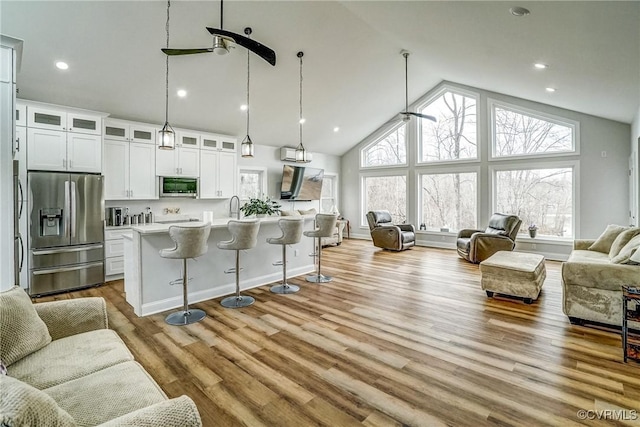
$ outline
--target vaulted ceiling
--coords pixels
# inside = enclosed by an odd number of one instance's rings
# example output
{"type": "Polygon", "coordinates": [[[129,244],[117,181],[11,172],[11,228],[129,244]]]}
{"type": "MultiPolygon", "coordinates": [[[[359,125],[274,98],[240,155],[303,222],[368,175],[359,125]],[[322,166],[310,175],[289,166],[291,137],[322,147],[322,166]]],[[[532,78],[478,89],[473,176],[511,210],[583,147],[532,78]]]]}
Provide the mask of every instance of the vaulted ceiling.
{"type": "MultiPolygon", "coordinates": [[[[274,49],[278,55],[275,68],[253,54],[251,60],[251,135],[254,143],[277,146],[295,146],[298,142],[298,51],[304,51],[304,143],[310,151],[341,155],[404,108],[404,63],[399,50],[409,49],[409,100],[416,100],[443,79],[624,122],[630,123],[640,104],[640,1],[575,2],[393,1],[228,1],[224,3],[224,28],[241,34],[245,26],[253,27],[253,38],[274,49]],[[511,6],[527,7],[532,14],[519,18],[508,12],[511,6]],[[550,65],[545,71],[532,68],[535,61],[550,65]],[[544,91],[548,86],[558,89],[554,94],[544,91]]],[[[20,97],[107,112],[116,117],[160,124],[164,121],[164,61],[166,2],[160,1],[0,1],[0,32],[25,40],[21,72],[18,76],[20,97]],[[70,69],[63,72],[53,67],[56,60],[68,61],[70,69]]],[[[240,46],[227,55],[204,54],[170,58],[170,122],[175,126],[245,136],[245,113],[238,108],[246,98],[246,51],[240,46]],[[177,98],[176,89],[188,90],[187,98],[177,98]]],[[[171,47],[210,47],[213,40],[204,27],[220,27],[220,2],[173,1],[171,7],[171,47]]]]}

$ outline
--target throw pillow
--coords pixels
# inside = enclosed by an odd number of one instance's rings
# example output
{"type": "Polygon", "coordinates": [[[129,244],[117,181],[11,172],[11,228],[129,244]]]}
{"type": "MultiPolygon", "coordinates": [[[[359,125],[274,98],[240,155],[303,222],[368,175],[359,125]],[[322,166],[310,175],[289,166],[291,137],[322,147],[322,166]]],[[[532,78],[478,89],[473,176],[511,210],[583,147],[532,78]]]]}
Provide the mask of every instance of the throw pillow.
{"type": "Polygon", "coordinates": [[[305,210],[298,210],[298,212],[302,215],[316,215],[317,212],[315,208],[311,208],[313,209],[305,210]]]}
{"type": "Polygon", "coordinates": [[[616,264],[628,264],[631,258],[637,251],[640,246],[640,235],[637,235],[631,239],[620,251],[618,255],[611,259],[611,263],[616,264]]]}
{"type": "Polygon", "coordinates": [[[44,392],[14,378],[7,376],[0,376],[0,425],[7,426],[70,427],[77,425],[73,418],[64,410],[58,406],[54,399],[44,392]]]}
{"type": "Polygon", "coordinates": [[[622,232],[628,228],[626,227],[611,224],[607,226],[605,230],[587,250],[602,252],[603,253],[609,253],[612,245],[617,236],[622,232]]]}
{"type": "Polygon", "coordinates": [[[28,355],[42,348],[52,341],[47,327],[37,314],[29,297],[23,289],[18,286],[14,286],[10,290],[0,293],[0,357],[8,366],[28,355]]]}
{"type": "Polygon", "coordinates": [[[609,258],[612,259],[617,256],[625,245],[637,235],[640,234],[640,227],[632,227],[634,228],[629,228],[620,233],[615,239],[612,244],[609,253],[609,258]]]}
{"type": "Polygon", "coordinates": [[[630,256],[628,264],[639,265],[640,265],[640,250],[636,250],[635,253],[630,256]]]}
{"type": "Polygon", "coordinates": [[[300,213],[297,211],[280,211],[280,215],[283,216],[300,216],[300,213]]]}

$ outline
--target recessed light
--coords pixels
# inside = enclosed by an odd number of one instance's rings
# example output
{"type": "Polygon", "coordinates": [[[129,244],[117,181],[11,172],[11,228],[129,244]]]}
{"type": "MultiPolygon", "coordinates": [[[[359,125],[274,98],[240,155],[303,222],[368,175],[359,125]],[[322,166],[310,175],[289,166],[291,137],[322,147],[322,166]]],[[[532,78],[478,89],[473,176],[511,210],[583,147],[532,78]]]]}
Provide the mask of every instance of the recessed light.
{"type": "Polygon", "coordinates": [[[245,104],[242,104],[240,107],[241,111],[246,111],[248,108],[249,107],[245,104]]]}
{"type": "Polygon", "coordinates": [[[526,16],[530,14],[530,12],[528,9],[521,7],[516,6],[509,9],[510,13],[515,16],[519,17],[526,16]]]}
{"type": "Polygon", "coordinates": [[[544,69],[548,68],[548,65],[543,63],[535,63],[534,66],[535,68],[540,69],[544,69]]]}
{"type": "Polygon", "coordinates": [[[335,132],[339,132],[340,128],[336,126],[336,127],[333,128],[334,133],[335,132]]]}
{"type": "Polygon", "coordinates": [[[300,124],[304,124],[306,120],[305,118],[301,118],[299,121],[300,124]]]}
{"type": "Polygon", "coordinates": [[[556,91],[556,89],[552,87],[547,87],[545,90],[550,93],[552,93],[556,91]]]}
{"type": "Polygon", "coordinates": [[[186,97],[187,93],[187,91],[183,89],[181,89],[177,91],[177,95],[180,97],[186,97]]]}
{"type": "Polygon", "coordinates": [[[69,67],[67,63],[62,61],[59,61],[55,63],[55,64],[57,68],[63,70],[67,70],[69,67]]]}

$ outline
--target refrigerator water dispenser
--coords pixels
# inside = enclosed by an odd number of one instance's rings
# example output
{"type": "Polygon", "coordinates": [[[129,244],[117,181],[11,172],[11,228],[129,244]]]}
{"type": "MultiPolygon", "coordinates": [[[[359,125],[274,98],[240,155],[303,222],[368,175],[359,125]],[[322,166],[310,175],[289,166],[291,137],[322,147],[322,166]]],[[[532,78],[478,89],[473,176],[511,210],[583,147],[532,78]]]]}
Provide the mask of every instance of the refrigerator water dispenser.
{"type": "Polygon", "coordinates": [[[58,208],[44,208],[40,210],[40,236],[58,236],[62,235],[63,231],[63,226],[62,209],[58,208]]]}

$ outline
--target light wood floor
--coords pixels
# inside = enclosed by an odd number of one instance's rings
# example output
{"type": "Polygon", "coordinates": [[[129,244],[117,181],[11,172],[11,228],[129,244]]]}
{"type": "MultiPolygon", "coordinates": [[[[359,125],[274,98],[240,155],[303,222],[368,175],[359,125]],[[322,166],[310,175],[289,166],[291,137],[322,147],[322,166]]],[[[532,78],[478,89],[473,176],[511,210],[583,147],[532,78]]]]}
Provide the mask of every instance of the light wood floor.
{"type": "Polygon", "coordinates": [[[167,326],[161,314],[138,319],[124,299],[122,281],[83,291],[39,299],[48,300],[100,295],[107,299],[110,327],[117,331],[139,361],[171,397],[187,394],[196,402],[205,426],[385,426],[580,425],[620,425],[614,421],[580,421],[577,410],[619,409],[640,410],[640,363],[623,364],[619,332],[571,325],[561,311],[560,262],[547,262],[547,278],[540,299],[530,306],[508,298],[488,299],[481,289],[479,267],[460,260],[454,251],[418,247],[399,253],[382,251],[366,241],[346,240],[341,246],[324,250],[323,271],[335,277],[332,283],[317,285],[296,277],[290,281],[302,287],[296,295],[274,295],[265,286],[246,292],[258,299],[255,305],[239,310],[223,309],[217,299],[193,305],[209,313],[203,322],[185,327],[167,326]]]}

